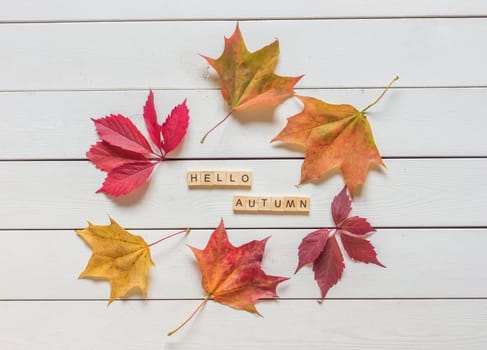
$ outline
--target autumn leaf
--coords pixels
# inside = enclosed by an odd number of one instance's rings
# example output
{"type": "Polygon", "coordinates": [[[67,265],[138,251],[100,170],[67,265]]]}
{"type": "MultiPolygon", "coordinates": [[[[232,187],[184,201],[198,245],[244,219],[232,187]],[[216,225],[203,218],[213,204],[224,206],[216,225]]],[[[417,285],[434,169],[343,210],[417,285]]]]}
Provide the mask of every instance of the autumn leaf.
{"type": "Polygon", "coordinates": [[[202,144],[208,135],[212,131],[226,120],[236,111],[244,111],[257,106],[276,106],[294,94],[294,87],[302,76],[294,77],[287,77],[279,76],[274,73],[279,53],[279,45],[278,40],[254,52],[249,52],[246,46],[238,25],[230,38],[225,38],[225,45],[224,50],[220,57],[216,59],[201,55],[216,71],[220,78],[222,95],[230,110],[226,117],[206,133],[201,140],[202,144]]]}
{"type": "Polygon", "coordinates": [[[149,268],[154,265],[150,253],[150,247],[178,234],[183,233],[189,233],[189,229],[183,230],[172,234],[150,244],[147,244],[142,237],[134,235],[127,231],[114,220],[110,218],[110,225],[94,225],[89,222],[87,228],[75,231],[91,248],[93,253],[84,271],[80,274],[79,278],[104,279],[110,281],[111,289],[109,304],[118,298],[125,296],[133,290],[141,292],[145,298],[147,294],[147,283],[149,268]]]}
{"type": "Polygon", "coordinates": [[[382,267],[386,267],[377,259],[377,255],[373,246],[366,238],[375,230],[366,219],[357,216],[349,217],[351,210],[351,202],[345,186],[343,189],[334,199],[331,206],[332,214],[336,227],[332,229],[328,229],[324,228],[310,233],[304,237],[298,248],[298,263],[295,274],[305,265],[309,264],[313,264],[313,270],[315,278],[321,291],[322,298],[324,299],[330,288],[334,286],[341,279],[344,268],[345,268],[343,256],[337,241],[336,237],[339,236],[342,242],[343,247],[349,257],[354,261],[366,263],[372,263],[382,267]]]}
{"type": "Polygon", "coordinates": [[[244,310],[252,313],[259,314],[255,307],[255,302],[262,298],[277,297],[276,286],[289,278],[268,275],[260,268],[266,243],[269,237],[258,241],[254,240],[238,247],[233,246],[228,239],[227,233],[222,220],[211,236],[206,247],[202,250],[191,247],[202,274],[202,286],[206,293],[206,297],[189,318],[174,330],[167,334],[172,335],[186,324],[210,299],[239,310],[244,310]]]}
{"type": "Polygon", "coordinates": [[[137,188],[147,181],[158,161],[147,160],[134,162],[124,164],[109,171],[101,188],[96,192],[101,192],[115,196],[126,194],[137,188]]]}
{"type": "Polygon", "coordinates": [[[131,163],[139,161],[145,161],[146,159],[144,155],[138,153],[127,151],[123,149],[112,146],[105,142],[101,141],[91,146],[91,147],[87,154],[88,157],[98,169],[109,172],[114,169],[124,164],[131,163]]]}
{"type": "Polygon", "coordinates": [[[350,105],[338,105],[330,104],[312,97],[297,96],[305,106],[302,112],[289,118],[286,127],[270,142],[279,141],[288,142],[302,146],[307,150],[301,170],[301,183],[320,178],[325,174],[333,169],[339,168],[344,178],[345,183],[352,196],[357,192],[358,187],[364,184],[369,167],[371,163],[381,166],[385,166],[380,155],[375,143],[370,125],[366,117],[366,112],[379,101],[390,87],[399,77],[395,77],[378,98],[372,103],[361,111],[350,105]]]}
{"type": "Polygon", "coordinates": [[[144,155],[152,153],[152,150],[146,138],[128,118],[121,115],[110,115],[106,117],[97,119],[92,119],[95,124],[97,132],[101,139],[109,144],[123,149],[124,150],[144,155]]]}
{"type": "Polygon", "coordinates": [[[189,121],[189,111],[186,105],[186,100],[174,108],[163,123],[159,124],[157,114],[155,109],[153,92],[151,90],[143,109],[144,120],[152,145],[129,118],[119,114],[114,114],[98,119],[92,119],[95,124],[96,129],[101,141],[94,144],[86,154],[87,158],[99,169],[108,173],[101,188],[97,191],[114,196],[126,195],[146,182],[157,164],[165,160],[167,154],[178,146],[186,134],[189,121]]]}

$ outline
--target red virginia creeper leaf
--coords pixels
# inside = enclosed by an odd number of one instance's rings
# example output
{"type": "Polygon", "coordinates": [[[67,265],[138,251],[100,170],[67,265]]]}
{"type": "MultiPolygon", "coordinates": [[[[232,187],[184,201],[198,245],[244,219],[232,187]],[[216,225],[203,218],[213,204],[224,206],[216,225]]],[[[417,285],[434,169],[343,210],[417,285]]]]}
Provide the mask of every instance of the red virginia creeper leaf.
{"type": "Polygon", "coordinates": [[[143,115],[147,130],[151,139],[155,146],[159,149],[161,148],[161,140],[160,125],[158,124],[157,115],[154,104],[154,98],[152,90],[150,90],[148,97],[144,106],[143,115]]]}
{"type": "Polygon", "coordinates": [[[382,267],[386,267],[378,261],[376,252],[372,244],[367,240],[350,236],[345,234],[340,234],[343,246],[349,257],[353,260],[360,262],[368,263],[372,263],[382,267]]]}
{"type": "Polygon", "coordinates": [[[189,111],[186,105],[186,99],[181,104],[175,107],[168,116],[163,124],[162,123],[161,131],[163,139],[162,144],[162,148],[166,154],[168,153],[178,146],[184,137],[186,133],[188,127],[189,119],[189,111]]]}
{"type": "Polygon", "coordinates": [[[95,124],[98,134],[102,140],[114,146],[120,147],[125,150],[142,154],[149,154],[153,152],[147,140],[140,132],[130,119],[119,114],[120,115],[110,115],[106,117],[97,119],[92,119],[95,124]]]}
{"type": "Polygon", "coordinates": [[[360,235],[361,236],[376,231],[365,218],[355,216],[345,219],[339,226],[340,230],[346,231],[356,235],[360,235]]]}
{"type": "Polygon", "coordinates": [[[149,160],[124,164],[110,171],[107,176],[101,188],[97,192],[101,192],[109,195],[116,196],[124,195],[139,187],[148,179],[157,163],[149,160]]]}
{"type": "Polygon", "coordinates": [[[376,231],[365,219],[356,216],[348,218],[352,208],[350,199],[345,188],[334,198],[331,205],[332,215],[337,227],[331,231],[328,229],[323,229],[312,232],[304,237],[298,249],[299,262],[296,272],[304,265],[309,263],[313,263],[313,270],[315,274],[315,279],[318,283],[324,299],[329,289],[335,285],[340,279],[344,269],[343,256],[339,247],[335,236],[340,235],[344,248],[351,259],[356,261],[375,264],[384,267],[377,259],[375,250],[371,243],[367,240],[365,234],[376,231]]]}
{"type": "Polygon", "coordinates": [[[351,201],[347,194],[347,190],[345,186],[340,193],[334,197],[331,207],[332,215],[335,225],[338,225],[347,218],[350,213],[352,208],[351,205],[351,201]]]}
{"type": "Polygon", "coordinates": [[[145,160],[146,158],[141,154],[128,151],[122,149],[111,145],[103,141],[101,141],[91,146],[90,150],[86,154],[87,158],[99,169],[105,171],[110,171],[115,168],[127,163],[131,163],[140,160],[145,160]]]}
{"type": "Polygon", "coordinates": [[[321,230],[314,231],[310,233],[304,237],[298,248],[298,254],[299,258],[298,265],[295,271],[295,273],[299,271],[304,265],[309,264],[315,261],[322,252],[324,248],[329,235],[329,229],[319,229],[321,230]]]}
{"type": "Polygon", "coordinates": [[[345,266],[343,260],[343,256],[337,243],[335,236],[328,237],[324,250],[314,262],[313,265],[313,270],[315,274],[315,279],[319,286],[323,299],[325,297],[329,289],[339,281],[342,275],[345,266]]]}
{"type": "Polygon", "coordinates": [[[162,126],[157,123],[157,114],[155,110],[153,92],[150,91],[144,107],[144,120],[151,139],[160,152],[154,153],[147,139],[128,118],[121,115],[111,115],[98,119],[92,119],[95,124],[98,133],[102,141],[92,145],[86,156],[99,169],[109,172],[102,186],[97,192],[102,192],[114,196],[124,195],[141,186],[150,176],[156,164],[164,160],[167,153],[179,145],[186,133],[189,121],[189,112],[185,101],[174,108],[162,126]]]}

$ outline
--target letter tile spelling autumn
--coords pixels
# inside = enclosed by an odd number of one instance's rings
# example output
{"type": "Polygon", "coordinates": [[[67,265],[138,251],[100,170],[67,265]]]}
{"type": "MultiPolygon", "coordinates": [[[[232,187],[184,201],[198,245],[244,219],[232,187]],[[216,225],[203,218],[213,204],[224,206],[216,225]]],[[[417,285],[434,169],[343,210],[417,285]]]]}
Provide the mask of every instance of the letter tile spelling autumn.
{"type": "Polygon", "coordinates": [[[308,214],[310,209],[310,197],[278,196],[256,196],[234,195],[233,200],[233,211],[236,213],[271,213],[294,214],[308,214]]]}

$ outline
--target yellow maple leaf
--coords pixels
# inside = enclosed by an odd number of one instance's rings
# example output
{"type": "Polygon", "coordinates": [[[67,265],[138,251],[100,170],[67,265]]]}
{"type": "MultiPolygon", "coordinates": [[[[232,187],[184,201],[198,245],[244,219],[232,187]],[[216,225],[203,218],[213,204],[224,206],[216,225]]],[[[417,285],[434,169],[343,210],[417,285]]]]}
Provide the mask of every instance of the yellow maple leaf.
{"type": "Polygon", "coordinates": [[[120,226],[116,221],[110,218],[110,225],[94,225],[88,221],[88,227],[82,230],[76,230],[76,232],[91,248],[93,253],[84,271],[80,274],[79,278],[104,279],[109,280],[111,287],[111,291],[109,304],[116,299],[124,296],[133,290],[139,290],[145,297],[147,293],[147,281],[149,268],[154,264],[151,258],[149,246],[140,236],[133,235],[120,226]]]}

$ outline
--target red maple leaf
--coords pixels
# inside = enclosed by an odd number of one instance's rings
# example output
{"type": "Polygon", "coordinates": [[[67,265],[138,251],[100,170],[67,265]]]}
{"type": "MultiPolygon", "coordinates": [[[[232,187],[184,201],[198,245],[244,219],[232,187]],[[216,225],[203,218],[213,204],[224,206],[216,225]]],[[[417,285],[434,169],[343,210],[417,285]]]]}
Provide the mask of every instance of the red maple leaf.
{"type": "Polygon", "coordinates": [[[365,238],[375,230],[366,219],[357,216],[349,217],[352,208],[350,199],[345,186],[340,193],[335,197],[331,205],[332,214],[336,227],[332,229],[325,228],[309,233],[301,242],[298,248],[299,261],[295,272],[297,272],[305,265],[312,263],[315,277],[324,299],[329,289],[335,285],[341,278],[345,266],[343,256],[337,241],[336,236],[340,236],[343,247],[349,257],[354,261],[366,263],[372,263],[384,267],[386,267],[378,261],[374,246],[365,238]]]}
{"type": "Polygon", "coordinates": [[[206,246],[203,250],[194,247],[190,247],[195,256],[202,275],[202,287],[208,295],[190,316],[178,327],[168,334],[173,334],[186,324],[210,299],[233,308],[259,314],[255,307],[255,302],[262,298],[277,297],[276,289],[278,284],[288,279],[284,277],[267,275],[261,268],[261,264],[266,243],[269,237],[262,240],[254,240],[235,248],[230,242],[222,220],[211,236],[206,246]]]}
{"type": "Polygon", "coordinates": [[[180,144],[186,133],[189,121],[189,111],[186,105],[186,100],[172,110],[163,124],[159,124],[154,104],[153,92],[150,90],[143,112],[144,119],[152,144],[147,139],[138,129],[132,121],[123,115],[109,115],[103,118],[93,119],[96,129],[101,141],[94,144],[86,154],[89,160],[99,169],[108,173],[101,188],[96,191],[114,196],[118,196],[127,194],[145,183],[158,163],[165,160],[167,154],[180,144]]]}

